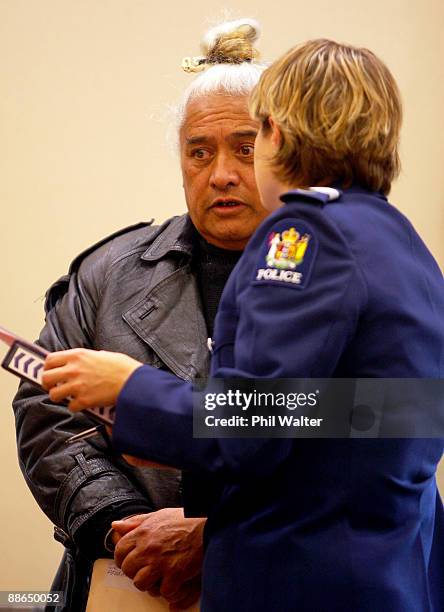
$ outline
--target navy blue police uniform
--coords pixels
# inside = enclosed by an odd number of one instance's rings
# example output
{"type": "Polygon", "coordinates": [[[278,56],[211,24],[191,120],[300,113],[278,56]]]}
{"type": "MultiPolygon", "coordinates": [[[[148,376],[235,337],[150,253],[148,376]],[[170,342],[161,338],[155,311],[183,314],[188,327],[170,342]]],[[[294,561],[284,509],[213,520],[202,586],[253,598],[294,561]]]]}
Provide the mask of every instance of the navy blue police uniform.
{"type": "MultiPolygon", "coordinates": [[[[207,521],[202,604],[203,612],[249,611],[304,612],[436,612],[444,610],[444,514],[434,475],[444,447],[443,439],[192,439],[192,385],[162,371],[144,365],[133,373],[119,396],[113,439],[118,450],[165,464],[218,476],[225,486],[207,521]]],[[[330,191],[292,191],[282,196],[285,205],[271,214],[256,231],[226,285],[216,320],[212,373],[213,377],[320,378],[444,378],[444,281],[438,266],[408,220],[381,195],[354,186],[330,201],[330,191]]]]}

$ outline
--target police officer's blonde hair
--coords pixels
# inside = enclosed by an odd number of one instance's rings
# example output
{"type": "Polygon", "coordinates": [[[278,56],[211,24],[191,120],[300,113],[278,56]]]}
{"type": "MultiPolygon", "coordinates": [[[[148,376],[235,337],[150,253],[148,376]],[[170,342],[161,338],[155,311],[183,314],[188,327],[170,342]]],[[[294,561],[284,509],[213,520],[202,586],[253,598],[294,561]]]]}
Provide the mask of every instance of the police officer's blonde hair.
{"type": "Polygon", "coordinates": [[[221,93],[235,96],[248,95],[257,84],[262,73],[266,66],[258,62],[259,55],[255,45],[260,33],[259,25],[257,21],[247,18],[225,22],[210,29],[205,35],[201,46],[203,54],[199,57],[184,58],[183,67],[187,72],[195,72],[203,70],[190,84],[185,91],[176,110],[177,128],[181,127],[184,120],[188,103],[198,96],[221,93]]]}
{"type": "Polygon", "coordinates": [[[327,185],[339,181],[345,188],[356,182],[369,189],[387,194],[400,169],[398,149],[402,112],[399,90],[393,77],[385,64],[369,50],[322,39],[297,45],[269,67],[264,73],[251,98],[250,109],[254,117],[260,121],[265,130],[269,129],[269,116],[274,119],[282,133],[281,145],[275,157],[271,161],[279,178],[293,186],[327,185]]]}

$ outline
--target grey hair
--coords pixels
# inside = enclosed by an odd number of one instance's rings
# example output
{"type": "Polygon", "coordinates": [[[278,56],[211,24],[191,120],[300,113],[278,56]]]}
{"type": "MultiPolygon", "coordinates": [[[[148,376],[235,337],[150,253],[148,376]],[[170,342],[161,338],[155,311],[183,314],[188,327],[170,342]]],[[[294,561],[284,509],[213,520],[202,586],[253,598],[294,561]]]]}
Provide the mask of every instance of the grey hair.
{"type": "Polygon", "coordinates": [[[236,96],[249,95],[258,82],[267,65],[254,61],[258,54],[253,44],[259,36],[260,30],[258,22],[252,19],[245,18],[226,22],[212,28],[206,33],[202,44],[202,48],[206,56],[209,67],[195,78],[185,90],[178,104],[172,109],[175,116],[176,135],[182,127],[185,118],[187,106],[190,101],[197,97],[214,93],[220,93],[236,96]]]}

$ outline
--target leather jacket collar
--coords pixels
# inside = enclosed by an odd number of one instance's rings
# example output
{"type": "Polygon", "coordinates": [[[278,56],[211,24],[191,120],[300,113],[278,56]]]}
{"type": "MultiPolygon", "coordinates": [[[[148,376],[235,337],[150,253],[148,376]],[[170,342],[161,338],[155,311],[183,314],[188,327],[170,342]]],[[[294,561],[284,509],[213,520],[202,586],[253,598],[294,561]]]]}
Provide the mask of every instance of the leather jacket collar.
{"type": "Polygon", "coordinates": [[[160,226],[157,233],[148,249],[142,254],[141,259],[147,261],[156,261],[173,251],[181,252],[191,257],[193,249],[193,240],[196,231],[191,221],[188,214],[174,217],[166,223],[160,226]]]}

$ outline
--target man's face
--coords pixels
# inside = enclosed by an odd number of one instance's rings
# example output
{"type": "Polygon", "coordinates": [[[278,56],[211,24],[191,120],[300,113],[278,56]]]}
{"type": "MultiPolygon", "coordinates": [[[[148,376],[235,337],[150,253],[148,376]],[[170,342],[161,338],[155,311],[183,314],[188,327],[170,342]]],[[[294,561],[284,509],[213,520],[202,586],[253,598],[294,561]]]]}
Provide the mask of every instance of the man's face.
{"type": "Polygon", "coordinates": [[[195,98],[188,103],[185,119],[180,132],[181,162],[185,195],[190,216],[196,228],[205,239],[212,244],[222,248],[236,250],[243,249],[255,229],[268,213],[262,206],[255,181],[253,160],[254,156],[254,144],[258,126],[249,116],[246,96],[231,96],[217,93],[195,98]]]}

